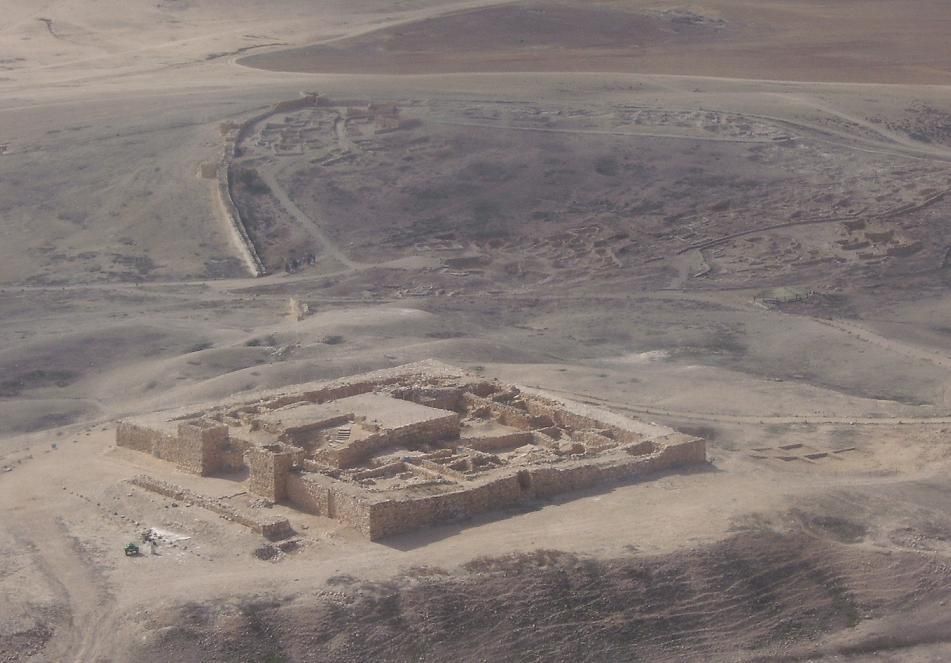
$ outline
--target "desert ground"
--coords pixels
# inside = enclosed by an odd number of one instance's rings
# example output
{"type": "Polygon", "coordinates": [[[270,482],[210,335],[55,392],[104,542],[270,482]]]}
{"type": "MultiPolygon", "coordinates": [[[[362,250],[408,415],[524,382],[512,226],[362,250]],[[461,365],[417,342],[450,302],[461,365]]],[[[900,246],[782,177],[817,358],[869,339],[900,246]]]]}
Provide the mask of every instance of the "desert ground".
{"type": "Polygon", "coordinates": [[[0,624],[0,661],[942,661],[951,658],[951,303],[951,12],[941,0],[455,1],[0,0],[0,624]],[[708,466],[609,486],[371,543],[333,521],[262,503],[293,522],[296,538],[283,548],[200,508],[139,490],[127,480],[146,472],[216,497],[235,491],[228,479],[193,477],[115,445],[115,423],[123,417],[280,386],[380,369],[429,358],[705,437],[708,466]],[[248,235],[243,241],[222,211],[215,174],[224,172],[248,235]],[[123,556],[145,527],[166,533],[157,555],[123,556]],[[321,103],[277,111],[274,105],[315,91],[321,103]],[[259,257],[265,276],[251,273],[248,250],[259,257]]]}

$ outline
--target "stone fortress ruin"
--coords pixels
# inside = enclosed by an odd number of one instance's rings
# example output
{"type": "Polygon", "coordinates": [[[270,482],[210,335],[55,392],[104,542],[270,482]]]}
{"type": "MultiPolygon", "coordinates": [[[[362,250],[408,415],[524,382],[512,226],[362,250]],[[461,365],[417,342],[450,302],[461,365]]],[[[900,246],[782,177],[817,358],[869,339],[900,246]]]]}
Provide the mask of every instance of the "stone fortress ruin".
{"type": "MultiPolygon", "coordinates": [[[[117,428],[117,445],[153,455],[197,476],[224,475],[239,478],[251,494],[344,523],[373,540],[599,484],[706,462],[705,440],[555,397],[540,391],[491,381],[433,360],[329,382],[304,384],[198,407],[167,411],[122,421],[117,428]]],[[[143,478],[138,484],[171,495],[166,483],[143,478]]],[[[262,533],[278,533],[287,527],[272,522],[262,533]]]]}

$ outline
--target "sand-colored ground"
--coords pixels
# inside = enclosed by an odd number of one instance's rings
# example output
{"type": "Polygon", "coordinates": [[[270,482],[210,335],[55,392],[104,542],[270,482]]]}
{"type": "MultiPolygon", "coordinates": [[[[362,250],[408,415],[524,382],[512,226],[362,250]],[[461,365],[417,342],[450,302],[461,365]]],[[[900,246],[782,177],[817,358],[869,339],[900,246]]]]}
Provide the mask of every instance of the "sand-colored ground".
{"type": "Polygon", "coordinates": [[[34,3],[0,1],[0,35],[0,647],[2,661],[465,660],[945,660],[951,557],[946,478],[949,469],[951,305],[946,294],[951,147],[946,8],[939,2],[791,2],[591,3],[110,1],[68,0],[34,3]],[[228,495],[229,481],[192,478],[111,445],[116,418],[256,389],[360,372],[430,357],[684,429],[708,438],[711,466],[370,544],[330,521],[290,514],[300,546],[277,554],[239,525],[131,487],[125,480],[144,471],[210,494],[228,495]],[[221,158],[223,122],[239,122],[305,89],[345,103],[396,102],[410,126],[338,146],[353,161],[310,163],[327,155],[243,155],[271,189],[261,207],[299,232],[273,255],[307,242],[317,264],[256,279],[247,277],[201,165],[221,158]],[[148,526],[176,534],[154,554],[127,560],[121,548],[148,526]],[[288,315],[290,297],[309,306],[302,321],[288,315]],[[477,219],[492,221],[490,236],[471,232],[477,219]]]}
{"type": "Polygon", "coordinates": [[[887,0],[795,3],[782,1],[716,0],[699,3],[633,1],[586,3],[558,2],[516,2],[443,14],[313,46],[246,57],[244,64],[282,71],[370,73],[520,71],[554,71],[633,72],[806,81],[948,84],[949,57],[946,35],[950,24],[946,7],[940,0],[916,1],[913,8],[887,0]]]}

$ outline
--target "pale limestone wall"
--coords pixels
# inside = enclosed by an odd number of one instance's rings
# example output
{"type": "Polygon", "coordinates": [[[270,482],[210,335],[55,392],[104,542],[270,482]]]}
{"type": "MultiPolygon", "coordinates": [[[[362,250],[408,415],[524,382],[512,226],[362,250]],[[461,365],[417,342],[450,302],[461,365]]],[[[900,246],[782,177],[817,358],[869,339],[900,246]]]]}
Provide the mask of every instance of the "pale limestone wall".
{"type": "Polygon", "coordinates": [[[380,537],[374,537],[370,517],[370,506],[367,499],[353,491],[351,487],[344,484],[340,484],[330,491],[329,500],[329,512],[331,517],[355,529],[368,538],[372,540],[380,537]]]}
{"type": "Polygon", "coordinates": [[[206,416],[211,412],[230,414],[252,407],[273,409],[297,402],[308,401],[317,403],[367,393],[386,386],[434,377],[460,380],[465,374],[459,369],[435,360],[421,361],[353,376],[326,381],[317,381],[284,387],[261,390],[252,395],[240,394],[205,403],[197,403],[161,412],[163,420],[179,422],[206,416]]]}
{"type": "Polygon", "coordinates": [[[367,380],[341,384],[334,383],[317,389],[313,389],[293,394],[283,395],[267,400],[263,404],[266,409],[274,410],[295,403],[307,401],[315,403],[322,403],[364,394],[372,392],[379,385],[384,383],[367,380]]]}
{"type": "Polygon", "coordinates": [[[419,466],[412,466],[422,470],[434,473],[438,475],[452,480],[461,481],[465,481],[466,477],[464,473],[428,459],[422,459],[418,461],[419,466]]]}
{"type": "Polygon", "coordinates": [[[469,514],[477,514],[510,506],[526,498],[529,494],[529,488],[521,483],[518,474],[512,474],[497,480],[483,484],[468,492],[466,503],[469,514]]]}
{"type": "Polygon", "coordinates": [[[707,462],[706,453],[706,443],[704,439],[678,432],[674,432],[657,440],[667,445],[661,452],[661,456],[664,460],[667,467],[675,467],[684,465],[703,464],[707,462]]]}
{"type": "Polygon", "coordinates": [[[488,437],[461,437],[458,442],[459,446],[465,447],[481,451],[489,451],[516,447],[534,443],[535,437],[531,431],[518,431],[520,432],[511,433],[504,435],[488,437]]]}
{"type": "Polygon", "coordinates": [[[555,419],[554,412],[564,412],[558,418],[570,427],[571,422],[578,423],[580,428],[609,428],[616,431],[633,434],[630,438],[622,441],[634,441],[638,439],[653,438],[673,432],[670,428],[619,415],[611,411],[558,397],[538,389],[522,386],[518,386],[520,391],[527,404],[528,410],[548,415],[555,419]]]}
{"type": "Polygon", "coordinates": [[[153,428],[139,425],[132,422],[123,421],[118,424],[116,434],[116,442],[117,446],[131,449],[145,453],[152,454],[155,447],[159,439],[163,437],[170,437],[166,434],[153,428]]]}
{"type": "Polygon", "coordinates": [[[236,157],[238,146],[257,123],[278,112],[288,112],[317,105],[318,98],[313,95],[306,95],[302,98],[279,102],[265,112],[257,114],[240,125],[232,137],[226,139],[222,157],[215,174],[217,178],[217,196],[220,210],[231,230],[231,236],[236,249],[252,275],[260,277],[268,273],[249,235],[245,224],[232,196],[231,165],[236,157]]]}
{"type": "Polygon", "coordinates": [[[471,408],[477,408],[484,407],[489,409],[498,419],[499,423],[523,430],[529,430],[537,426],[535,417],[531,413],[514,407],[472,394],[466,393],[464,397],[466,404],[471,408]]]}
{"type": "Polygon", "coordinates": [[[438,409],[453,411],[459,411],[464,403],[462,387],[418,387],[414,386],[395,390],[393,395],[397,398],[414,402],[418,404],[438,409]]]}
{"type": "Polygon", "coordinates": [[[248,485],[250,491],[273,502],[278,502],[286,498],[286,488],[287,478],[291,468],[299,456],[300,450],[292,447],[287,447],[278,449],[251,447],[244,455],[245,464],[249,469],[249,476],[248,485]]]}
{"type": "Polygon", "coordinates": [[[380,501],[369,506],[369,538],[373,540],[441,523],[450,522],[474,515],[510,506],[530,496],[520,483],[517,475],[514,474],[466,489],[414,499],[380,501]]]}
{"type": "Polygon", "coordinates": [[[348,468],[361,464],[372,454],[389,447],[405,445],[410,446],[421,443],[458,438],[460,416],[454,412],[441,417],[405,426],[395,430],[374,434],[362,439],[355,439],[343,446],[318,450],[317,459],[333,467],[348,468]]]}
{"type": "Polygon", "coordinates": [[[595,428],[606,429],[615,427],[594,418],[566,411],[561,404],[548,402],[534,398],[525,399],[529,413],[538,416],[547,416],[557,425],[565,428],[576,429],[595,428]]]}
{"type": "Polygon", "coordinates": [[[229,443],[229,431],[226,425],[206,426],[188,423],[183,423],[178,426],[178,439],[175,451],[169,459],[176,463],[180,469],[187,472],[200,475],[209,475],[220,471],[222,466],[221,457],[222,449],[229,443]]]}
{"type": "Polygon", "coordinates": [[[290,112],[318,105],[318,96],[309,94],[297,99],[287,100],[276,103],[269,114],[284,112],[290,112]]]}
{"type": "Polygon", "coordinates": [[[330,517],[330,486],[325,482],[321,482],[310,473],[290,472],[287,477],[286,484],[286,492],[287,500],[298,509],[311,514],[330,517]]]}
{"type": "Polygon", "coordinates": [[[375,540],[437,523],[463,518],[467,515],[465,494],[462,490],[449,493],[410,500],[392,500],[375,503],[370,507],[368,532],[366,534],[371,540],[375,540]]]}
{"type": "Polygon", "coordinates": [[[359,487],[333,479],[324,475],[312,473],[291,472],[286,478],[287,500],[296,507],[309,513],[332,518],[358,531],[371,540],[379,537],[374,535],[371,522],[371,502],[359,487]]]}
{"type": "Polygon", "coordinates": [[[116,434],[116,446],[137,450],[174,464],[183,471],[200,475],[208,475],[225,469],[224,455],[232,449],[228,427],[223,425],[210,426],[189,422],[179,424],[175,435],[162,430],[158,425],[149,426],[126,421],[118,423],[116,434]]]}
{"type": "Polygon", "coordinates": [[[225,445],[220,450],[220,468],[222,472],[236,472],[245,468],[244,454],[252,445],[249,441],[236,438],[230,437],[225,445]]]}
{"type": "Polygon", "coordinates": [[[152,455],[159,459],[174,463],[179,459],[179,441],[177,436],[169,435],[162,435],[155,438],[154,444],[152,450],[152,455]]]}
{"type": "Polygon", "coordinates": [[[232,242],[251,274],[257,277],[264,276],[267,272],[265,267],[248,233],[243,220],[231,194],[230,167],[230,158],[226,156],[218,168],[216,192],[220,210],[231,231],[232,242]]]}
{"type": "Polygon", "coordinates": [[[626,479],[688,464],[699,464],[706,461],[704,440],[681,434],[672,434],[663,441],[670,446],[650,445],[656,451],[649,455],[642,455],[646,448],[642,444],[631,447],[641,455],[631,455],[629,460],[613,458],[609,461],[530,467],[513,474],[466,489],[443,494],[414,499],[402,499],[382,501],[369,505],[369,538],[376,539],[507,507],[527,499],[544,498],[592,487],[611,480],[626,479]]]}
{"type": "Polygon", "coordinates": [[[370,518],[371,503],[359,487],[333,479],[321,474],[302,472],[289,472],[286,481],[286,490],[287,500],[296,507],[306,512],[332,518],[358,531],[368,538],[373,539],[370,518]]]}
{"type": "Polygon", "coordinates": [[[168,482],[162,481],[146,475],[139,475],[129,480],[132,484],[155,493],[177,500],[191,502],[223,517],[227,520],[236,522],[257,532],[269,538],[278,538],[289,535],[292,531],[289,521],[285,518],[267,515],[255,516],[243,513],[215,499],[195,493],[187,489],[168,482]]]}
{"type": "Polygon", "coordinates": [[[605,479],[604,472],[596,466],[592,465],[558,467],[554,466],[528,469],[530,492],[534,497],[541,498],[551,497],[559,494],[589,487],[605,479]]]}
{"type": "Polygon", "coordinates": [[[261,429],[278,434],[282,434],[291,439],[298,437],[308,438],[309,434],[316,430],[338,427],[349,423],[353,413],[346,413],[313,420],[305,424],[295,426],[287,425],[280,421],[262,423],[261,429]]]}
{"type": "Polygon", "coordinates": [[[624,448],[625,452],[633,456],[650,455],[658,450],[658,445],[655,441],[647,440],[644,441],[632,443],[624,448]]]}

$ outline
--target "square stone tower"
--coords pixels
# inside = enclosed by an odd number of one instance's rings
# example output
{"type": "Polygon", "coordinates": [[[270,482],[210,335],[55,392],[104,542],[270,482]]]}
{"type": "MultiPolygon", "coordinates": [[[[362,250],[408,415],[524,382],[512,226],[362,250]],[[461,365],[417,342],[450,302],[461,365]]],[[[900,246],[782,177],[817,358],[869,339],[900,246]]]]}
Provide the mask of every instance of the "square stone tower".
{"type": "Polygon", "coordinates": [[[250,470],[249,483],[249,488],[252,493],[259,495],[273,502],[278,502],[286,498],[286,486],[287,476],[291,468],[300,457],[302,450],[296,447],[280,444],[273,444],[261,447],[252,447],[245,452],[245,463],[250,470]]]}

